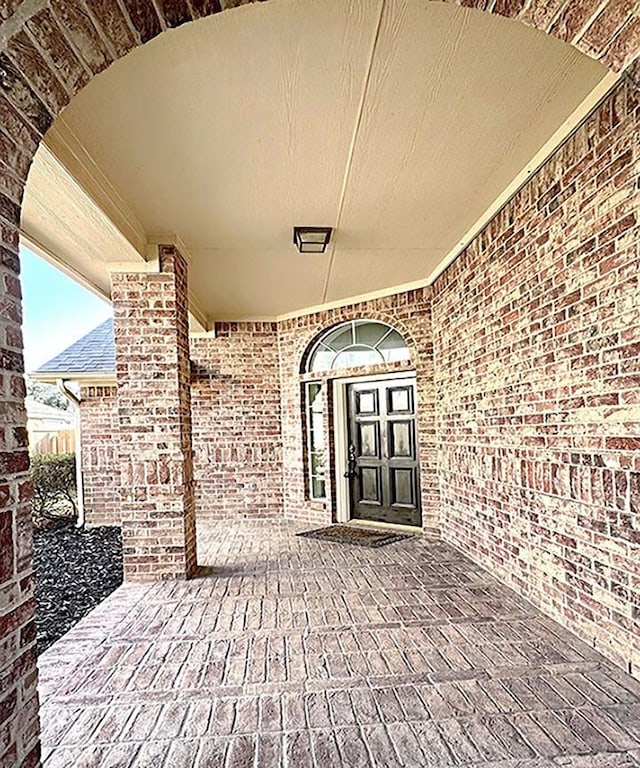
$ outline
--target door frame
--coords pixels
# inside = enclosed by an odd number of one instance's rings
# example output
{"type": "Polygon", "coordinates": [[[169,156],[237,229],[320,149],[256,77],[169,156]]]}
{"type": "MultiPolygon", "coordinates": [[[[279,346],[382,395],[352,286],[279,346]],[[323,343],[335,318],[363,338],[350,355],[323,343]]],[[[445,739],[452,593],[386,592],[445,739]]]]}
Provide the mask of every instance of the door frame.
{"type": "MultiPolygon", "coordinates": [[[[347,464],[348,422],[347,385],[354,383],[363,383],[376,381],[391,381],[395,379],[414,379],[416,388],[416,429],[418,428],[417,389],[417,380],[415,368],[396,372],[375,375],[351,376],[332,379],[334,454],[334,464],[336,496],[336,523],[348,523],[352,521],[350,514],[350,498],[349,481],[344,476],[345,468],[347,464]]],[[[358,520],[358,524],[399,529],[422,530],[421,526],[410,526],[380,522],[373,522],[358,520]]]]}

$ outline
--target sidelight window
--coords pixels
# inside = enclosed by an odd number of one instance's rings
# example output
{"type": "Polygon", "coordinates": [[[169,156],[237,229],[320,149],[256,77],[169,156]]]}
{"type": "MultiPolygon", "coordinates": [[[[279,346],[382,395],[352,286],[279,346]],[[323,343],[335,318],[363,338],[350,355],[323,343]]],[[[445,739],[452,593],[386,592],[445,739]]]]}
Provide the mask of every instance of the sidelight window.
{"type": "Polygon", "coordinates": [[[321,383],[306,383],[305,388],[306,422],[307,440],[308,478],[308,490],[310,499],[324,499],[326,495],[326,481],[325,477],[326,461],[324,426],[324,414],[322,388],[321,383]]]}

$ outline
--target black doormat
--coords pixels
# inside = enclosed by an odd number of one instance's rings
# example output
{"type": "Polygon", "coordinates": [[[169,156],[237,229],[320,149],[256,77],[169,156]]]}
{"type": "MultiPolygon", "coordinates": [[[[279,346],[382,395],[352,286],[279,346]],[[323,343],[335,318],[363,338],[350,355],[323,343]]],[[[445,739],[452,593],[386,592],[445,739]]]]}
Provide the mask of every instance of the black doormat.
{"type": "Polygon", "coordinates": [[[410,534],[402,534],[373,529],[368,529],[343,525],[334,525],[327,527],[298,533],[297,536],[353,545],[376,548],[414,537],[410,534]]]}

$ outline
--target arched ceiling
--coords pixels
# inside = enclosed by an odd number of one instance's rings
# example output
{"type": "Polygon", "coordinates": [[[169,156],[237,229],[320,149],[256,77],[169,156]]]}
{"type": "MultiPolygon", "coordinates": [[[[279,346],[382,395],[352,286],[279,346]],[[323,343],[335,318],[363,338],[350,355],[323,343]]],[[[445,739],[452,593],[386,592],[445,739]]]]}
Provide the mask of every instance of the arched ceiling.
{"type": "Polygon", "coordinates": [[[105,294],[109,289],[108,263],[142,260],[146,242],[167,235],[179,237],[190,253],[192,298],[203,320],[271,317],[429,282],[483,219],[568,129],[608,84],[606,69],[566,44],[517,22],[458,6],[422,0],[270,0],[181,26],[137,49],[92,81],[58,118],[33,166],[24,202],[22,228],[31,243],[105,294]],[[335,226],[333,244],[325,255],[300,255],[291,243],[291,230],[296,223],[335,226]]]}

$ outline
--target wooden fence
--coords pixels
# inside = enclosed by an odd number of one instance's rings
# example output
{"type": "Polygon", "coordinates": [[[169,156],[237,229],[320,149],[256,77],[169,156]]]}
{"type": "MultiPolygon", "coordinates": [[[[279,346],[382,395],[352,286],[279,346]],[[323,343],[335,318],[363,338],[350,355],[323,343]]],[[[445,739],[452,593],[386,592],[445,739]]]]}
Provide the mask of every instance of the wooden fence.
{"type": "Polygon", "coordinates": [[[75,441],[75,430],[60,430],[60,431],[41,433],[36,432],[31,434],[30,453],[40,455],[64,453],[74,453],[76,448],[75,441]]]}

